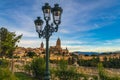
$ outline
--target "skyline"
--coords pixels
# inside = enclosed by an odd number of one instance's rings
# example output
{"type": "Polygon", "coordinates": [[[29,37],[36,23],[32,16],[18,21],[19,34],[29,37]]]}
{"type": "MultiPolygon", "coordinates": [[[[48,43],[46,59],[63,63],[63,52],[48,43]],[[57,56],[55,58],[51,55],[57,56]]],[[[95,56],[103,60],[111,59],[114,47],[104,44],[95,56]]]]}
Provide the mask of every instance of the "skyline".
{"type": "Polygon", "coordinates": [[[61,44],[63,48],[67,48],[71,51],[85,51],[94,52],[113,51],[120,51],[120,25],[120,5],[119,0],[90,0],[92,1],[86,0],[65,0],[67,1],[61,0],[21,0],[23,1],[15,0],[3,0],[5,1],[1,1],[0,10],[0,27],[6,27],[9,31],[16,32],[17,35],[23,34],[23,36],[18,45],[24,47],[39,47],[42,40],[45,44],[45,39],[39,39],[38,36],[37,32],[35,30],[34,21],[38,15],[39,16],[43,19],[42,6],[47,2],[53,7],[55,3],[58,3],[63,9],[61,24],[60,25],[57,33],[53,33],[53,34],[50,39],[50,46],[56,45],[56,41],[58,37],[61,39],[61,44]]]}

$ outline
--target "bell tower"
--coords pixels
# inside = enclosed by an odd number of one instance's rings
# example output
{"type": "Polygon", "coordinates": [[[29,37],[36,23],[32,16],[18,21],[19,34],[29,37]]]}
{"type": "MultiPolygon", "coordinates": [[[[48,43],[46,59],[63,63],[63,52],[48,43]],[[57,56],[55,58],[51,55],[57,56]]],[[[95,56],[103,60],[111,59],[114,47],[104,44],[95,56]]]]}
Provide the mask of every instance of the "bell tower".
{"type": "Polygon", "coordinates": [[[56,47],[59,48],[61,48],[61,42],[60,38],[58,38],[56,43],[56,47]]]}

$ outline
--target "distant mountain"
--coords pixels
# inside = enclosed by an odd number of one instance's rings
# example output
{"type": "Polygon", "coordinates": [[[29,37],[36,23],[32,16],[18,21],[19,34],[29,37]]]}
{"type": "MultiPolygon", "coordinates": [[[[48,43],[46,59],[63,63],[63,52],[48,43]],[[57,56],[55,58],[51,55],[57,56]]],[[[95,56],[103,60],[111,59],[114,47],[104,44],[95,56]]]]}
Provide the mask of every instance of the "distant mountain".
{"type": "Polygon", "coordinates": [[[100,53],[94,52],[83,52],[79,51],[75,51],[71,53],[74,54],[78,54],[91,55],[98,55],[100,53]]]}

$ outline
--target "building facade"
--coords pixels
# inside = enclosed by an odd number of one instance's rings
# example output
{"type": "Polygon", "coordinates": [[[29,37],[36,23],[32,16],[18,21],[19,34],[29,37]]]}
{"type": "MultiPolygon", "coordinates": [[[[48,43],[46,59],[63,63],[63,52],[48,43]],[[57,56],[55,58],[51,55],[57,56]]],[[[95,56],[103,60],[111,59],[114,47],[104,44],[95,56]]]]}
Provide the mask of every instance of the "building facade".
{"type": "MultiPolygon", "coordinates": [[[[66,49],[62,49],[61,45],[61,41],[59,37],[56,42],[56,45],[54,46],[50,46],[49,50],[50,54],[56,54],[65,55],[69,55],[69,52],[67,48],[66,49]]],[[[43,47],[44,44],[43,43],[42,41],[40,49],[44,51],[42,52],[45,53],[45,49],[43,47]]]]}

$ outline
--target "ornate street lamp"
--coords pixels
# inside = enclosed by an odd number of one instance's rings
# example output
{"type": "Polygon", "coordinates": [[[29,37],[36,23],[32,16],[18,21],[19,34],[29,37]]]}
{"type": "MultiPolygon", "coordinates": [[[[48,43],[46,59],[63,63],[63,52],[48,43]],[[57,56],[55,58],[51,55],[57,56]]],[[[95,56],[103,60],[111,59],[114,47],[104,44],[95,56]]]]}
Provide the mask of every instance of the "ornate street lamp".
{"type": "Polygon", "coordinates": [[[44,19],[46,23],[45,27],[44,28],[42,27],[43,23],[43,21],[40,17],[36,17],[38,18],[33,22],[35,23],[36,31],[38,34],[40,39],[42,37],[46,39],[46,65],[45,76],[45,80],[50,80],[50,76],[49,65],[49,41],[50,35],[51,37],[53,32],[57,32],[58,31],[58,27],[61,22],[61,15],[63,11],[61,7],[60,8],[58,4],[55,4],[54,8],[51,8],[48,3],[45,3],[45,6],[42,7],[42,10],[44,15],[44,19]],[[53,23],[49,24],[49,22],[51,18],[51,14],[52,12],[53,19],[53,23]]]}

